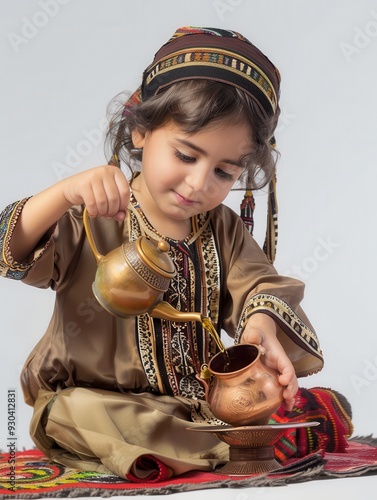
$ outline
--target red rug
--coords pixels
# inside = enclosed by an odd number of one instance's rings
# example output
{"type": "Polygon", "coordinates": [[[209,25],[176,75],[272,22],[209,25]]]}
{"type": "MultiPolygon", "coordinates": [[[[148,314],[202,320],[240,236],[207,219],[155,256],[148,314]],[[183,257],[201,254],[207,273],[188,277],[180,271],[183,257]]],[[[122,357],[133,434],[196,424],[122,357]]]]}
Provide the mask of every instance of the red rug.
{"type": "Polygon", "coordinates": [[[349,446],[346,453],[335,454],[331,453],[324,455],[316,453],[301,459],[287,461],[282,469],[262,475],[247,476],[229,476],[214,472],[190,472],[160,483],[132,483],[113,475],[75,470],[51,463],[42,453],[36,450],[18,452],[14,455],[0,454],[0,498],[34,498],[49,497],[53,498],[66,497],[102,497],[134,495],[149,495],[166,494],[219,487],[242,487],[277,486],[293,482],[325,478],[348,477],[377,473],[377,440],[370,437],[356,438],[349,441],[349,446]]]}

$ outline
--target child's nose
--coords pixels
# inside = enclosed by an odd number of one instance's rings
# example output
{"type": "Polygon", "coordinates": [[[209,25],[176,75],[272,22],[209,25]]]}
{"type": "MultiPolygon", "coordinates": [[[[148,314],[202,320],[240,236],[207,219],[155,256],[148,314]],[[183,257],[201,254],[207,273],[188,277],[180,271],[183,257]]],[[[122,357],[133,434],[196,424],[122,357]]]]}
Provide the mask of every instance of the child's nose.
{"type": "Polygon", "coordinates": [[[209,181],[209,175],[208,171],[204,168],[193,168],[187,175],[186,180],[187,184],[195,191],[205,191],[208,189],[209,181]]]}

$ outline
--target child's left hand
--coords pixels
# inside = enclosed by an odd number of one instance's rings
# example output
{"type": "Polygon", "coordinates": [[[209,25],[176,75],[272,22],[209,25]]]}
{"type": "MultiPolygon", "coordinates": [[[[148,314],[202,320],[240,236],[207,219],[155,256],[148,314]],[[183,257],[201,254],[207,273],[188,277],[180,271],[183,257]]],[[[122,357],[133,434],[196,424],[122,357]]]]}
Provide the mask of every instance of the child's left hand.
{"type": "Polygon", "coordinates": [[[266,349],[265,358],[265,362],[267,366],[274,369],[279,373],[278,379],[280,384],[285,387],[283,394],[287,411],[291,411],[294,403],[294,398],[298,390],[298,383],[294,368],[285,351],[276,336],[276,332],[277,326],[274,320],[266,314],[262,313],[255,313],[249,319],[241,338],[241,342],[245,343],[261,345],[266,349]]]}

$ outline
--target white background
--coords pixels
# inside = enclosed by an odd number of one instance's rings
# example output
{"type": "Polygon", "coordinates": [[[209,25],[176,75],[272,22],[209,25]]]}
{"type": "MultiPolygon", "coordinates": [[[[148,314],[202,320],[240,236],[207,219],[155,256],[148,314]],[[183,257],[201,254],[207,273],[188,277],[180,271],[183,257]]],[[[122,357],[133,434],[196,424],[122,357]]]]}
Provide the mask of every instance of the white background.
{"type": "MultiPolygon", "coordinates": [[[[68,0],[0,0],[1,107],[0,118],[1,161],[0,200],[1,208],[14,201],[37,192],[68,175],[104,163],[102,135],[106,106],[112,97],[123,90],[133,91],[140,83],[142,72],[158,49],[178,27],[185,25],[212,26],[237,30],[254,42],[278,66],[282,75],[281,120],[276,136],[281,157],[278,168],[279,240],[276,266],[279,272],[301,278],[307,285],[303,306],[318,333],[325,356],[325,367],[320,374],[299,381],[305,387],[319,385],[336,389],[346,395],[353,407],[355,435],[376,434],[377,343],[375,329],[376,296],[375,229],[375,206],[377,117],[377,1],[367,0],[68,0]]],[[[32,410],[24,404],[19,383],[19,373],[25,358],[44,332],[50,317],[54,297],[52,291],[33,289],[6,279],[0,281],[1,313],[0,448],[6,451],[7,425],[7,390],[17,389],[17,428],[19,449],[32,447],[27,428],[32,410]]],[[[265,228],[265,196],[261,192],[257,197],[257,240],[262,244],[265,228]]],[[[226,202],[237,211],[241,193],[232,193],[226,202]]]]}

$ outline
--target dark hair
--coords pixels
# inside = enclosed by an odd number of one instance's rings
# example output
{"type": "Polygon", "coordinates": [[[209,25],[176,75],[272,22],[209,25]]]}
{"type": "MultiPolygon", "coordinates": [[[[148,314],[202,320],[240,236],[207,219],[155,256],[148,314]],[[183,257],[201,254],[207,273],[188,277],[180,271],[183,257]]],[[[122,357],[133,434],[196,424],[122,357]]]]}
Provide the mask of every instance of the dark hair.
{"type": "Polygon", "coordinates": [[[243,159],[246,168],[243,180],[251,189],[258,189],[268,184],[274,173],[278,153],[271,148],[271,138],[275,129],[280,111],[279,108],[273,116],[266,116],[255,101],[243,91],[227,84],[209,80],[194,79],[176,83],[149,99],[129,107],[125,110],[125,101],[124,94],[120,94],[111,101],[107,111],[111,114],[106,140],[106,145],[110,149],[111,163],[119,165],[120,160],[129,167],[131,173],[137,168],[141,158],[139,154],[134,151],[131,134],[133,130],[138,129],[143,132],[150,131],[172,121],[188,134],[195,133],[207,125],[227,120],[233,124],[238,123],[247,123],[250,127],[251,139],[256,146],[255,150],[243,159]],[[116,111],[112,112],[115,105],[116,111]]]}

